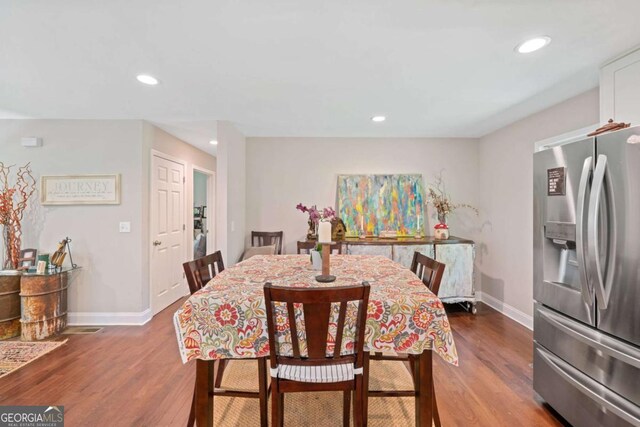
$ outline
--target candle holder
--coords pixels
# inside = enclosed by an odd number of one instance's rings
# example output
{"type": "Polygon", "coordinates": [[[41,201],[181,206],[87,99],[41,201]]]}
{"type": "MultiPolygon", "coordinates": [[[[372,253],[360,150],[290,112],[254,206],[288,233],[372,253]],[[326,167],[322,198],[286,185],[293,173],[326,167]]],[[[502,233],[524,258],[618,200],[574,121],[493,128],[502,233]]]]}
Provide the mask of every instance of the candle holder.
{"type": "Polygon", "coordinates": [[[336,276],[330,274],[330,265],[331,245],[336,243],[334,242],[326,242],[320,243],[322,246],[322,274],[315,277],[318,282],[324,283],[328,283],[336,281],[336,276]]]}

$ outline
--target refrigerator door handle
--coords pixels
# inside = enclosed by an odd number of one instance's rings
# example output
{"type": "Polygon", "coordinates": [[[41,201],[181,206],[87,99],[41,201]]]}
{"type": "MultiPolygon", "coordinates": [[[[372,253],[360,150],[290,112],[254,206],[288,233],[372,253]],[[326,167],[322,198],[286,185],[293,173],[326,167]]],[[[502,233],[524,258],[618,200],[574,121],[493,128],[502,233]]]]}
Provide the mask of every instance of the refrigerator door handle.
{"type": "Polygon", "coordinates": [[[616,234],[615,205],[613,198],[613,191],[611,178],[607,166],[607,156],[602,154],[598,156],[593,178],[592,193],[589,202],[587,233],[588,245],[589,264],[591,272],[591,276],[595,282],[595,291],[598,301],[600,309],[607,309],[610,297],[612,283],[614,275],[613,270],[615,258],[616,244],[616,234]],[[605,188],[605,181],[609,207],[609,222],[610,228],[607,233],[609,237],[609,252],[607,269],[605,279],[600,259],[600,254],[598,229],[599,209],[601,197],[605,188]]]}
{"type": "Polygon", "coordinates": [[[587,199],[586,195],[592,168],[593,158],[590,156],[585,159],[579,184],[577,205],[576,222],[576,252],[581,284],[581,292],[584,302],[590,307],[593,303],[593,291],[588,282],[586,253],[585,249],[584,222],[585,215],[587,211],[586,205],[587,199]]]}

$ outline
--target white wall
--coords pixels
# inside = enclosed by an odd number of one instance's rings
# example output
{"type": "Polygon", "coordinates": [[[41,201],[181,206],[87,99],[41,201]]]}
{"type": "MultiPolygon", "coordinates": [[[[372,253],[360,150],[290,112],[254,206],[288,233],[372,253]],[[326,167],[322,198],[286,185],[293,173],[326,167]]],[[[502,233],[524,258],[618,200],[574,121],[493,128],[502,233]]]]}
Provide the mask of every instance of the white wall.
{"type": "MultiPolygon", "coordinates": [[[[187,189],[192,188],[193,164],[211,170],[216,170],[216,159],[149,124],[138,120],[0,120],[0,162],[21,165],[30,161],[35,178],[45,175],[98,174],[121,173],[121,205],[99,205],[41,206],[37,193],[23,224],[23,247],[35,247],[41,252],[53,252],[62,238],[69,236],[72,240],[71,246],[74,262],[82,267],[69,289],[69,322],[110,324],[144,322],[150,306],[149,293],[149,220],[150,168],[151,150],[156,149],[186,162],[187,189]],[[20,146],[20,137],[37,136],[45,140],[42,148],[25,148],[20,146]],[[118,233],[120,221],[131,221],[131,233],[118,233]]],[[[192,215],[191,192],[187,191],[187,219],[192,215]]]]}
{"type": "Polygon", "coordinates": [[[43,206],[39,204],[39,192],[31,202],[31,208],[23,224],[23,247],[35,247],[41,252],[54,252],[58,242],[67,236],[72,239],[71,248],[74,262],[83,267],[69,288],[69,312],[140,312],[149,306],[144,301],[142,283],[146,283],[141,246],[143,223],[142,210],[146,200],[143,196],[141,133],[143,122],[127,120],[0,120],[0,162],[19,165],[30,162],[39,187],[39,177],[44,175],[99,174],[121,174],[121,205],[65,206],[43,206]],[[25,148],[20,146],[20,139],[25,136],[43,137],[44,145],[39,148],[25,148]],[[118,233],[119,221],[131,221],[131,233],[118,233]]]}
{"type": "Polygon", "coordinates": [[[533,311],[533,153],[534,142],[595,124],[599,121],[598,89],[596,88],[510,125],[480,139],[479,156],[479,204],[482,222],[481,243],[476,250],[476,264],[480,271],[482,293],[499,301],[527,316],[531,316],[533,311]]]}
{"type": "MultiPolygon", "coordinates": [[[[388,174],[421,173],[426,185],[442,169],[448,191],[456,202],[478,205],[478,140],[469,139],[392,138],[247,138],[247,231],[284,231],[285,253],[296,253],[296,241],[305,238],[307,229],[307,215],[296,210],[295,206],[301,202],[306,205],[331,206],[335,207],[337,178],[338,174],[388,174]]],[[[459,210],[449,221],[453,234],[474,239],[478,224],[477,218],[469,211],[459,210]]],[[[431,234],[432,221],[426,230],[431,234]]]]}
{"type": "Polygon", "coordinates": [[[217,153],[218,166],[216,184],[216,236],[217,248],[221,250],[226,264],[231,265],[237,262],[243,253],[245,244],[246,207],[246,141],[244,135],[237,130],[230,122],[218,121],[217,138],[218,142],[217,153]]]}

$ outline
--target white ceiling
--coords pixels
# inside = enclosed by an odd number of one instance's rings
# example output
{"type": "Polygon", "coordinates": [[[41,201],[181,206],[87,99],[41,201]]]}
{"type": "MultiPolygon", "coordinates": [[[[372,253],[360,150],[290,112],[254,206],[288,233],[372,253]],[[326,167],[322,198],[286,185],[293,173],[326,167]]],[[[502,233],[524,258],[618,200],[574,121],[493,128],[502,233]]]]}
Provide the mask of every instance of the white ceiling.
{"type": "MultiPolygon", "coordinates": [[[[367,0],[135,0],[3,0],[0,4],[0,112],[28,117],[57,118],[144,118],[168,127],[221,119],[233,121],[249,136],[479,136],[597,85],[600,64],[640,43],[640,0],[415,0],[393,1],[367,0]],[[515,44],[535,35],[549,35],[554,39],[546,49],[526,56],[514,53],[515,44]],[[150,73],[162,81],[157,87],[143,86],[134,79],[138,73],[150,73]],[[381,124],[371,123],[370,116],[384,113],[389,119],[381,124]]],[[[210,138],[205,129],[198,137],[204,141],[210,138]]]]}

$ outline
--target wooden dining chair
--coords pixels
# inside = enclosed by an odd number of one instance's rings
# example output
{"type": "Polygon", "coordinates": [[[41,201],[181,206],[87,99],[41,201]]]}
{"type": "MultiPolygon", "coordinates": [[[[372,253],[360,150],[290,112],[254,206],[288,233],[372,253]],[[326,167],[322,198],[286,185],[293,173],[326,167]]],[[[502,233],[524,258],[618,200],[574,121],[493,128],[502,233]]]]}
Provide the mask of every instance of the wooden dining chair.
{"type": "MultiPolygon", "coordinates": [[[[212,382],[213,387],[209,392],[211,396],[221,395],[233,397],[256,398],[260,399],[260,419],[261,427],[267,427],[268,421],[266,412],[268,407],[267,401],[268,397],[266,363],[266,357],[256,359],[258,364],[259,386],[259,392],[254,392],[242,390],[226,389],[221,389],[221,384],[224,371],[230,359],[221,359],[217,361],[218,366],[212,382]]],[[[183,263],[183,267],[189,286],[191,294],[193,294],[201,289],[212,279],[218,274],[224,271],[224,264],[221,252],[217,252],[195,260],[183,263]]],[[[189,427],[193,427],[195,423],[195,407],[196,397],[194,384],[194,390],[190,412],[187,425],[189,427]]],[[[215,363],[213,360],[208,363],[215,363]]]]}
{"type": "Polygon", "coordinates": [[[272,398],[272,427],[282,427],[284,418],[284,392],[343,391],[343,424],[348,427],[350,419],[351,393],[354,392],[354,420],[357,427],[362,426],[365,421],[364,406],[363,370],[364,353],[363,349],[365,326],[370,287],[365,281],[360,285],[354,286],[319,288],[303,288],[275,287],[269,283],[265,284],[264,288],[270,351],[271,390],[272,398]],[[341,353],[348,304],[353,301],[358,302],[354,334],[355,339],[353,351],[345,354],[341,353]],[[332,348],[329,342],[329,330],[332,307],[332,303],[339,303],[338,317],[335,332],[335,344],[332,348]],[[306,346],[306,353],[300,339],[294,306],[300,304],[304,320],[304,334],[306,346]],[[285,354],[279,344],[278,337],[291,336],[291,352],[285,354]],[[284,325],[276,320],[283,317],[289,321],[284,325]],[[276,336],[276,325],[284,327],[286,331],[279,331],[276,336]],[[282,303],[276,308],[275,303],[282,303]]]}
{"type": "Polygon", "coordinates": [[[183,267],[188,284],[190,289],[190,293],[193,294],[199,290],[208,283],[211,279],[224,270],[224,264],[221,252],[217,250],[216,252],[183,264],[183,267]]]}
{"type": "Polygon", "coordinates": [[[265,246],[276,245],[276,254],[280,255],[282,253],[283,231],[272,232],[252,231],[251,234],[251,245],[255,247],[256,246],[265,246]]]}
{"type": "MultiPolygon", "coordinates": [[[[315,249],[317,243],[314,241],[297,241],[297,254],[309,254],[311,249],[315,249]]],[[[331,244],[331,254],[342,254],[342,243],[331,244]]]]}
{"type": "Polygon", "coordinates": [[[446,265],[416,251],[415,250],[410,270],[420,278],[427,288],[437,296],[438,294],[441,282],[446,265]]]}
{"type": "MultiPolygon", "coordinates": [[[[413,258],[410,270],[419,277],[427,288],[437,296],[445,268],[445,264],[439,262],[416,251],[413,258]]],[[[369,357],[365,357],[365,365],[368,369],[369,360],[376,360],[397,361],[404,362],[409,364],[412,376],[415,381],[415,356],[405,354],[391,355],[387,355],[377,352],[369,357]]],[[[398,391],[377,390],[373,391],[368,391],[368,395],[372,397],[398,397],[415,396],[415,391],[398,391]]],[[[437,406],[435,390],[433,390],[433,405],[434,423],[436,427],[441,427],[437,406]]]]}

